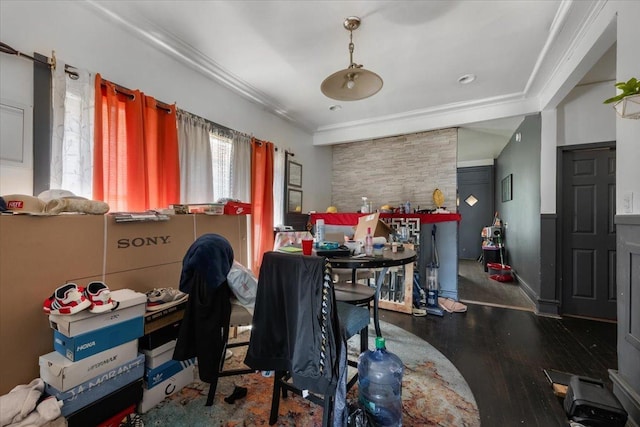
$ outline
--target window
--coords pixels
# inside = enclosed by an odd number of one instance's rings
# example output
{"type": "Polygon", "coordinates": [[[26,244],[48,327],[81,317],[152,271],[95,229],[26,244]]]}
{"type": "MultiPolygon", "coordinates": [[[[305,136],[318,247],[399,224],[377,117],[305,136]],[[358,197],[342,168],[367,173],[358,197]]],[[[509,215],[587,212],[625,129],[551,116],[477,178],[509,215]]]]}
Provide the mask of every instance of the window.
{"type": "Polygon", "coordinates": [[[233,155],[233,144],[230,139],[210,133],[211,152],[212,158],[213,184],[213,200],[216,201],[222,198],[231,198],[232,194],[231,175],[231,166],[233,155]]]}

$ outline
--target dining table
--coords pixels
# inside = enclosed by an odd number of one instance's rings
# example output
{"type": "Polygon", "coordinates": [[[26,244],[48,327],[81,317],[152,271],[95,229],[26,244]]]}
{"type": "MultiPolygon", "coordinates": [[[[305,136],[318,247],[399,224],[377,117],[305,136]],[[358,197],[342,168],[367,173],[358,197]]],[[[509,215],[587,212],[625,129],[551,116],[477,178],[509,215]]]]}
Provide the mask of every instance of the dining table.
{"type": "Polygon", "coordinates": [[[377,337],[382,337],[379,321],[379,298],[381,288],[388,270],[391,267],[400,266],[414,262],[417,258],[417,254],[414,250],[406,248],[394,252],[389,248],[385,248],[381,255],[368,256],[363,254],[343,256],[327,256],[327,262],[334,268],[350,269],[352,272],[352,278],[351,283],[340,283],[334,284],[334,288],[337,300],[356,304],[360,303],[367,302],[373,299],[373,311],[375,332],[377,337]],[[379,269],[376,279],[374,288],[372,292],[366,290],[367,286],[357,283],[356,278],[358,270],[364,270],[379,269]]]}

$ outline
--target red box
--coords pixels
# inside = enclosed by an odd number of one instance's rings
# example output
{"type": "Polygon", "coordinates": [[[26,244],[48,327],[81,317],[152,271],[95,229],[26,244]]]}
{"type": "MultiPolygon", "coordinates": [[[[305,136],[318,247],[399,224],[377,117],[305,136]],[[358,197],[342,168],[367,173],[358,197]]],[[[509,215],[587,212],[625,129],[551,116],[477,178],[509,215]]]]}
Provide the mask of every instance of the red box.
{"type": "Polygon", "coordinates": [[[251,204],[247,203],[235,202],[227,202],[224,207],[224,215],[244,215],[251,214],[251,204]]]}

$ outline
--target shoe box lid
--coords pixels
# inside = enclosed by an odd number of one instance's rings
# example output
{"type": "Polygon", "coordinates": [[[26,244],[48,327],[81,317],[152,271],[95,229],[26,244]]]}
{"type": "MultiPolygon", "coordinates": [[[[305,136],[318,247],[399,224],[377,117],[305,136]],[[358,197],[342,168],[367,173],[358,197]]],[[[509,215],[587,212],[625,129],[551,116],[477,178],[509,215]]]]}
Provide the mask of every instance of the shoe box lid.
{"type": "Polygon", "coordinates": [[[138,380],[106,396],[83,408],[67,417],[68,427],[82,427],[99,425],[130,406],[138,404],[142,398],[143,391],[142,380],[138,380]]]}
{"type": "Polygon", "coordinates": [[[106,372],[72,388],[67,391],[60,391],[48,384],[45,386],[45,391],[48,395],[55,396],[57,400],[62,401],[63,405],[61,409],[61,414],[65,417],[125,386],[143,377],[145,358],[141,353],[138,357],[125,363],[113,368],[106,372]]]}
{"type": "Polygon", "coordinates": [[[71,337],[125,321],[137,317],[145,315],[146,295],[129,289],[111,290],[111,298],[116,304],[115,308],[109,311],[98,314],[92,313],[87,310],[71,315],[49,315],[49,321],[51,328],[58,331],[67,337],[71,337]]]}
{"type": "Polygon", "coordinates": [[[196,357],[182,361],[170,360],[153,369],[145,368],[144,379],[146,388],[151,389],[159,384],[163,381],[185,369],[195,365],[196,361],[196,357]]]}
{"type": "Polygon", "coordinates": [[[108,349],[143,336],[144,326],[143,316],[139,316],[129,320],[71,337],[67,337],[58,331],[54,331],[54,349],[67,358],[72,361],[78,361],[95,354],[108,349]]]}
{"type": "Polygon", "coordinates": [[[132,340],[76,362],[71,361],[56,351],[43,355],[39,357],[40,376],[46,384],[60,391],[65,392],[91,379],[101,375],[120,365],[125,361],[134,359],[138,356],[137,345],[137,340],[132,340]]]}
{"type": "Polygon", "coordinates": [[[156,348],[149,350],[142,350],[145,356],[145,366],[152,369],[156,368],[165,363],[171,360],[173,355],[174,350],[178,340],[172,340],[156,348]]]}
{"type": "Polygon", "coordinates": [[[195,381],[195,366],[191,365],[166,379],[150,389],[145,388],[143,391],[143,396],[138,408],[139,413],[146,413],[167,397],[175,393],[191,383],[195,381]]]}

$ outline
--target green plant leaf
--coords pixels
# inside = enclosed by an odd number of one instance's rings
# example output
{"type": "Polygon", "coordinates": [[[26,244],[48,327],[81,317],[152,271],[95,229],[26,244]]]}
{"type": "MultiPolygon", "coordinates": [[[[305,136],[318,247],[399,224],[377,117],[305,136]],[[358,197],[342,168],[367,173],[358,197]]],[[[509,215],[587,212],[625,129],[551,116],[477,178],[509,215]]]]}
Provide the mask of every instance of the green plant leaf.
{"type": "Polygon", "coordinates": [[[632,77],[626,82],[618,82],[613,85],[622,92],[613,97],[607,99],[602,103],[607,104],[619,101],[624,98],[631,95],[640,94],[640,81],[634,77],[632,77]]]}

